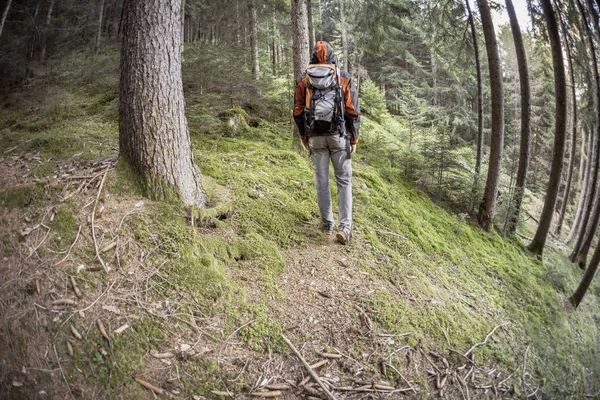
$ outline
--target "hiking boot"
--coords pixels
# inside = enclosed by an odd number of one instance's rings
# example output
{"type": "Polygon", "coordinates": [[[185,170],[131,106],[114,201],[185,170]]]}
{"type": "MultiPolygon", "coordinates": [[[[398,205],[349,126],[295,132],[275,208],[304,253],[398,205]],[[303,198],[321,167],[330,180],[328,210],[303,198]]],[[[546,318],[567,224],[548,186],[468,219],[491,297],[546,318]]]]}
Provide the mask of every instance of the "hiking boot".
{"type": "Polygon", "coordinates": [[[323,229],[323,233],[328,236],[332,235],[333,233],[333,227],[331,226],[327,227],[324,227],[323,229]]]}
{"type": "Polygon", "coordinates": [[[349,245],[351,241],[352,237],[352,233],[351,233],[350,229],[346,228],[347,227],[344,227],[340,228],[336,236],[339,243],[340,243],[344,245],[349,245]]]}

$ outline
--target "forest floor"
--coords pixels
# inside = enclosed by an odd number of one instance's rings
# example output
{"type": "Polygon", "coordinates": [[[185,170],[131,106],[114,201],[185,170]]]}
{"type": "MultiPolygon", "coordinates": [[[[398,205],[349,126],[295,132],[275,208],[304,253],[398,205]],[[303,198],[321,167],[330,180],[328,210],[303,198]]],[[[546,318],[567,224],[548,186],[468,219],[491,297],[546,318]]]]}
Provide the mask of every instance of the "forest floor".
{"type": "MultiPolygon", "coordinates": [[[[186,84],[189,125],[196,158],[209,199],[209,209],[191,212],[181,205],[148,200],[142,196],[131,171],[117,160],[118,53],[110,52],[90,57],[72,56],[38,71],[24,87],[3,97],[0,112],[0,254],[0,398],[20,399],[189,398],[326,398],[283,338],[289,339],[337,399],[454,398],[600,398],[600,288],[596,282],[577,311],[565,309],[565,299],[577,284],[582,273],[552,244],[541,261],[527,256],[520,243],[480,231],[467,221],[440,208],[403,179],[400,168],[376,161],[375,146],[382,145],[373,132],[398,129],[398,122],[389,117],[377,124],[366,115],[361,145],[354,162],[355,234],[352,246],[342,246],[320,232],[309,159],[293,150],[288,112],[276,106],[285,100],[285,89],[265,91],[262,99],[232,99],[197,88],[189,77],[186,84]]],[[[183,76],[195,70],[191,54],[183,76]]]]}

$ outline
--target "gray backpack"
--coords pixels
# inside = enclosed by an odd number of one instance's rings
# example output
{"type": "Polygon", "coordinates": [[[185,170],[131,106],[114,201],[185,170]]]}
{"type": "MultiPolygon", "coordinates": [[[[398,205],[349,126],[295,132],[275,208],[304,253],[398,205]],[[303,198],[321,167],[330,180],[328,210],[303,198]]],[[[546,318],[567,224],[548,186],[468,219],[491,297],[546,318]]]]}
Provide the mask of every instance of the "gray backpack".
{"type": "Polygon", "coordinates": [[[305,110],[305,115],[306,127],[309,134],[317,136],[324,135],[343,134],[341,120],[340,116],[342,112],[341,97],[337,74],[337,70],[335,65],[315,64],[317,65],[309,65],[306,70],[307,81],[307,88],[305,110]]]}

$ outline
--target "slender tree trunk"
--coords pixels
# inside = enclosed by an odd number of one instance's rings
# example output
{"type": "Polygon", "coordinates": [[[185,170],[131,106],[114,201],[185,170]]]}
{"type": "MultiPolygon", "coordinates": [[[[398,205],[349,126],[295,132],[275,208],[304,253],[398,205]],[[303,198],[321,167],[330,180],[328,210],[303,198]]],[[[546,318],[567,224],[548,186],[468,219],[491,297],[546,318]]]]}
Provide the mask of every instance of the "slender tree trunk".
{"type": "Polygon", "coordinates": [[[307,12],[308,18],[309,40],[309,47],[315,46],[316,42],[316,38],[314,26],[314,21],[312,7],[312,0],[307,0],[307,12]]]}
{"type": "Polygon", "coordinates": [[[492,126],[490,150],[490,157],[487,178],[483,199],[479,206],[478,221],[479,225],[486,231],[490,231],[492,227],[500,176],[504,137],[504,110],[503,91],[502,72],[497,43],[493,22],[489,5],[487,0],[478,0],[478,4],[481,16],[486,45],[490,77],[491,94],[492,126]]]}
{"type": "Polygon", "coordinates": [[[551,0],[542,0],[542,5],[552,49],[552,53],[555,88],[555,107],[556,107],[554,147],[550,175],[546,193],[546,197],[536,233],[528,248],[533,254],[542,254],[551,224],[558,194],[564,157],[566,137],[566,81],[563,57],[558,26],[551,2],[551,0]]]}
{"type": "Polygon", "coordinates": [[[186,205],[205,206],[205,195],[201,187],[201,176],[195,164],[185,114],[181,70],[181,0],[157,0],[149,1],[125,0],[123,41],[121,51],[121,66],[119,124],[120,157],[132,166],[140,178],[146,195],[154,199],[182,199],[186,205]]]}
{"type": "Polygon", "coordinates": [[[252,70],[253,76],[255,80],[259,80],[260,76],[259,54],[258,39],[258,31],[257,16],[257,12],[254,0],[249,0],[248,4],[250,21],[251,42],[252,64],[252,70]]]}
{"type": "Polygon", "coordinates": [[[7,4],[6,5],[0,21],[0,37],[1,37],[4,25],[11,6],[12,0],[8,0],[7,4]]]}
{"type": "Polygon", "coordinates": [[[438,104],[437,71],[437,67],[435,55],[432,51],[430,57],[431,62],[432,78],[433,103],[433,106],[437,106],[438,104]]]}
{"type": "Polygon", "coordinates": [[[483,101],[482,74],[481,70],[477,32],[475,28],[474,20],[469,3],[469,0],[465,0],[466,7],[468,11],[468,18],[472,37],[475,59],[477,79],[477,97],[476,101],[477,105],[478,125],[477,139],[474,183],[472,193],[474,199],[476,197],[479,191],[479,183],[481,171],[483,142],[484,137],[483,128],[483,101]]]}
{"type": "MultiPolygon", "coordinates": [[[[600,222],[600,189],[597,182],[596,191],[592,205],[590,216],[586,228],[582,232],[583,234],[580,246],[578,246],[579,240],[575,247],[571,256],[573,261],[576,260],[581,268],[585,268],[588,253],[591,247],[598,225],[600,222]]],[[[588,7],[592,17],[594,30],[596,34],[596,39],[600,41],[600,23],[598,19],[598,16],[591,1],[588,1],[588,7]]],[[[597,108],[597,125],[600,126],[600,81],[596,81],[597,85],[597,108]]],[[[597,63],[594,66],[597,72],[597,63]]],[[[600,127],[598,133],[600,137],[600,127]]]]}
{"type": "Polygon", "coordinates": [[[39,39],[39,31],[38,27],[37,18],[42,0],[38,0],[36,6],[34,13],[33,20],[33,31],[30,38],[28,50],[28,56],[29,60],[32,60],[34,56],[36,45],[36,43],[39,39]]]}
{"type": "Polygon", "coordinates": [[[278,32],[277,27],[276,16],[275,12],[273,12],[272,19],[273,30],[272,41],[272,71],[273,75],[275,75],[277,71],[277,34],[278,32]]]}
{"type": "Polygon", "coordinates": [[[530,118],[531,100],[527,59],[520,28],[518,20],[513,5],[512,0],[506,0],[506,5],[509,16],[516,53],[519,73],[521,108],[521,122],[520,145],[519,162],[514,192],[512,202],[513,211],[506,230],[508,234],[514,234],[518,225],[523,196],[525,188],[530,157],[531,138],[530,133],[530,118]]]}
{"type": "Polygon", "coordinates": [[[338,0],[340,16],[341,35],[341,39],[343,59],[343,64],[345,69],[351,74],[351,69],[349,63],[349,56],[348,45],[347,30],[344,6],[345,0],[338,0]]]}
{"type": "Polygon", "coordinates": [[[99,3],[99,13],[98,24],[98,28],[95,46],[95,50],[98,51],[100,47],[102,32],[102,28],[104,12],[105,4],[105,0],[100,0],[99,3]]]}
{"type": "Polygon", "coordinates": [[[596,49],[591,30],[588,23],[586,14],[582,3],[578,0],[577,2],[583,21],[584,27],[587,32],[588,45],[592,58],[591,66],[594,76],[594,89],[596,113],[596,129],[595,136],[594,151],[590,173],[590,177],[588,193],[585,200],[585,205],[581,220],[580,227],[577,233],[577,238],[572,252],[568,258],[573,262],[579,259],[582,248],[589,232],[594,228],[589,225],[594,225],[592,219],[594,209],[596,202],[595,200],[598,195],[598,172],[600,164],[600,77],[597,66],[597,61],[596,49]]]}
{"type": "Polygon", "coordinates": [[[562,32],[566,49],[567,61],[567,67],[569,71],[571,86],[571,106],[572,112],[571,117],[571,144],[569,162],[569,168],[567,174],[567,178],[562,198],[563,198],[562,204],[555,232],[558,237],[561,232],[570,196],[576,152],[577,132],[577,106],[575,82],[575,76],[573,68],[570,44],[567,31],[562,19],[559,14],[559,20],[562,32]]]}
{"type": "Polygon", "coordinates": [[[40,56],[40,60],[42,63],[45,62],[46,56],[47,46],[47,42],[50,29],[51,18],[55,0],[51,0],[46,17],[46,21],[44,29],[42,44],[42,46],[40,56]]]}
{"type": "Polygon", "coordinates": [[[567,243],[571,243],[578,235],[581,229],[581,227],[584,211],[587,207],[588,202],[590,198],[591,183],[590,177],[592,169],[592,159],[594,156],[596,148],[596,143],[593,129],[589,131],[587,159],[581,192],[575,217],[571,226],[569,234],[566,240],[567,243]]]}
{"type": "Polygon", "coordinates": [[[581,302],[591,284],[596,273],[600,262],[600,245],[596,247],[589,265],[586,270],[578,287],[574,293],[569,298],[569,302],[574,306],[572,307],[577,308],[581,302]]]}

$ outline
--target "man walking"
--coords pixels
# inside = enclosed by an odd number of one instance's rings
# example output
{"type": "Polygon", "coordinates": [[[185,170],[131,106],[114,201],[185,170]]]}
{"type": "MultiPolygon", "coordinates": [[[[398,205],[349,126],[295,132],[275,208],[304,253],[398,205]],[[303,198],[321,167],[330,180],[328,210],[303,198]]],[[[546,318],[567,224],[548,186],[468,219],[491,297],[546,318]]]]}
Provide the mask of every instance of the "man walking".
{"type": "Polygon", "coordinates": [[[334,222],[329,181],[329,162],[332,161],[338,192],[339,217],[337,239],[342,244],[350,243],[352,235],[352,178],[351,155],[355,153],[359,137],[359,124],[360,110],[358,102],[358,93],[350,75],[339,67],[331,45],[323,41],[319,41],[314,48],[310,66],[296,79],[294,117],[305,148],[310,151],[323,232],[327,235],[332,235],[334,228],[334,222]]]}

